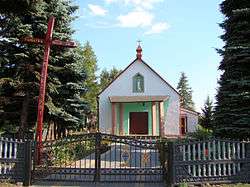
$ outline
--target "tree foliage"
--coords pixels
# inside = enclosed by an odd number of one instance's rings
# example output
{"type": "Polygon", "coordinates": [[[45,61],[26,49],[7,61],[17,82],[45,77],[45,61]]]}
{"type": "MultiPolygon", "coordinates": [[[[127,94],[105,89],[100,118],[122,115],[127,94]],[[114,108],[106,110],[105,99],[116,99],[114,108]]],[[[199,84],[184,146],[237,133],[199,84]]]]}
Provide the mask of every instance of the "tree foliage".
{"type": "Polygon", "coordinates": [[[221,11],[225,16],[225,20],[220,25],[225,32],[221,37],[225,44],[223,49],[218,50],[219,53],[223,58],[219,66],[219,68],[222,72],[219,82],[219,89],[216,98],[217,102],[215,110],[215,115],[216,135],[221,137],[244,138],[250,138],[250,31],[250,0],[244,0],[237,1],[233,0],[225,0],[220,4],[221,11]]]}
{"type": "Polygon", "coordinates": [[[122,71],[117,69],[117,68],[114,67],[109,71],[105,69],[103,70],[102,71],[100,75],[100,83],[99,85],[101,90],[108,86],[119,74],[122,71]]]}
{"type": "Polygon", "coordinates": [[[100,90],[98,85],[96,73],[98,69],[97,64],[97,58],[89,42],[86,42],[84,46],[80,49],[79,53],[82,57],[83,58],[82,67],[86,72],[87,73],[87,77],[84,83],[85,87],[86,87],[87,91],[83,96],[84,100],[85,100],[88,102],[90,107],[90,111],[89,112],[96,115],[97,107],[96,97],[100,90]]]}
{"type": "Polygon", "coordinates": [[[213,128],[213,102],[210,98],[209,96],[208,96],[205,102],[204,107],[203,109],[202,107],[202,113],[199,119],[199,124],[204,128],[212,130],[213,128]]]}
{"type": "Polygon", "coordinates": [[[184,72],[181,72],[181,76],[179,80],[179,82],[177,88],[177,89],[179,93],[182,97],[180,104],[181,104],[181,107],[188,109],[192,109],[193,111],[194,107],[194,103],[192,99],[192,91],[191,87],[189,87],[188,81],[187,77],[184,72]]]}
{"type": "MultiPolygon", "coordinates": [[[[26,44],[20,41],[23,37],[30,36],[38,38],[44,38],[47,28],[47,22],[49,17],[53,15],[56,19],[53,38],[63,40],[71,40],[73,32],[71,28],[71,24],[74,19],[73,15],[77,8],[73,5],[71,0],[56,0],[44,1],[32,1],[31,5],[29,3],[24,13],[11,8],[12,4],[5,4],[8,8],[4,9],[0,9],[1,18],[0,33],[0,93],[0,119],[1,129],[8,131],[12,128],[14,132],[19,131],[21,135],[22,133],[34,129],[36,123],[37,105],[40,77],[41,65],[43,58],[43,46],[35,44],[26,44]]],[[[87,109],[87,105],[80,96],[86,91],[84,84],[86,73],[83,68],[79,68],[78,64],[82,61],[82,57],[78,54],[77,49],[68,49],[57,46],[53,46],[51,50],[48,72],[44,121],[47,122],[53,121],[57,126],[57,132],[60,134],[65,133],[66,129],[76,128],[81,125],[84,119],[84,113],[87,109]]]]}

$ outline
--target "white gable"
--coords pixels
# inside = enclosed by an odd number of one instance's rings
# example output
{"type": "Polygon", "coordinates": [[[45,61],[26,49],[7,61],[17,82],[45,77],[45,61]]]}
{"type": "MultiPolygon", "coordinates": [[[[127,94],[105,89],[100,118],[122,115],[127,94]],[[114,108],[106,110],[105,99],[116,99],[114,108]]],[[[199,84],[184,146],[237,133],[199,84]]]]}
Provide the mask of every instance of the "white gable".
{"type": "Polygon", "coordinates": [[[100,96],[108,94],[110,96],[127,96],[148,95],[166,95],[166,89],[168,93],[171,92],[172,94],[176,94],[178,95],[174,89],[170,86],[161,78],[147,66],[147,65],[140,61],[135,61],[114,81],[100,94],[100,96]],[[144,75],[144,92],[142,93],[133,93],[133,83],[132,79],[135,74],[140,73],[143,77],[144,75]]]}
{"type": "Polygon", "coordinates": [[[165,120],[166,125],[165,128],[165,134],[172,134],[176,135],[179,134],[179,109],[180,105],[179,100],[179,96],[177,92],[153,71],[147,65],[140,61],[135,61],[114,81],[99,95],[99,126],[101,131],[109,133],[111,128],[111,108],[109,98],[109,96],[143,96],[158,95],[169,96],[170,103],[168,108],[168,114],[165,120]],[[133,76],[138,73],[140,73],[144,78],[144,93],[133,93],[133,76]]]}

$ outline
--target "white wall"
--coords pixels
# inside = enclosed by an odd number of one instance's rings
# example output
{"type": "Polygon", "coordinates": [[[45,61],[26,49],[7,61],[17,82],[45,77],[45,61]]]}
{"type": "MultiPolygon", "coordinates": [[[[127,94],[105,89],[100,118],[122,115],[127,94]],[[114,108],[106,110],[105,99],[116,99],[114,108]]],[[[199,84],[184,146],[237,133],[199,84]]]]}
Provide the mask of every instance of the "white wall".
{"type": "Polygon", "coordinates": [[[182,116],[186,116],[187,118],[187,132],[195,132],[198,125],[198,115],[199,117],[198,113],[184,109],[181,109],[181,114],[182,116]]]}
{"type": "Polygon", "coordinates": [[[197,113],[196,115],[192,113],[187,113],[187,128],[188,132],[195,132],[198,124],[198,117],[197,113]]]}
{"type": "Polygon", "coordinates": [[[153,95],[165,95],[169,96],[170,103],[168,109],[168,114],[165,118],[165,134],[170,135],[179,135],[179,122],[180,110],[179,95],[158,76],[149,68],[143,63],[139,61],[136,61],[124,72],[105,90],[100,94],[99,99],[99,122],[100,132],[111,133],[112,122],[111,115],[111,105],[109,100],[109,96],[139,96],[148,95],[146,96],[153,95]],[[132,77],[138,72],[144,76],[144,93],[133,93],[132,88],[133,90],[133,84],[132,77]]]}

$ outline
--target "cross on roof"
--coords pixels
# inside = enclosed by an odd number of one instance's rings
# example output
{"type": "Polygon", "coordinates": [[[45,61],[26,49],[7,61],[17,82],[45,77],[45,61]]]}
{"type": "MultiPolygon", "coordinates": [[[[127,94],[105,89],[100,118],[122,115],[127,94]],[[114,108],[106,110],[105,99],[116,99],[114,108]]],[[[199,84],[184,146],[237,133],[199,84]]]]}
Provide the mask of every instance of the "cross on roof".
{"type": "Polygon", "coordinates": [[[140,46],[140,45],[142,41],[140,40],[137,41],[137,42],[139,46],[140,46]]]}

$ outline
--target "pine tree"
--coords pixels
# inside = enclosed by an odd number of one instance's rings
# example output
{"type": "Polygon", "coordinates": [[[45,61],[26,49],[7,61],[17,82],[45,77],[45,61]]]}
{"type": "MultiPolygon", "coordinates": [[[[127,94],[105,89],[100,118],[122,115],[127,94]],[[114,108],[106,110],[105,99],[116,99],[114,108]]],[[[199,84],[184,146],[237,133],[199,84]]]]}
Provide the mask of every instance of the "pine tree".
{"type": "Polygon", "coordinates": [[[203,109],[202,107],[202,113],[200,118],[199,119],[199,124],[203,127],[207,129],[212,130],[213,128],[213,102],[210,98],[209,96],[208,96],[205,102],[204,107],[203,109]]]}
{"type": "MultiPolygon", "coordinates": [[[[0,9],[1,13],[0,20],[1,18],[0,35],[1,40],[0,47],[0,118],[1,130],[9,131],[10,127],[21,134],[30,130],[33,130],[36,122],[38,93],[39,88],[41,65],[43,58],[43,47],[35,44],[24,44],[19,40],[26,36],[30,36],[38,38],[44,38],[47,28],[47,24],[48,18],[52,15],[56,17],[55,28],[54,27],[53,37],[62,40],[70,40],[72,36],[73,32],[70,25],[74,19],[72,15],[78,7],[72,5],[71,1],[58,0],[42,1],[32,1],[32,2],[25,13],[6,11],[0,9]]],[[[48,123],[52,121],[58,126],[58,134],[65,134],[65,129],[77,128],[82,123],[85,110],[87,110],[87,105],[80,96],[86,90],[83,83],[86,76],[84,69],[79,69],[76,63],[82,62],[81,56],[77,54],[77,49],[73,49],[62,48],[58,46],[54,46],[51,50],[48,72],[44,121],[48,123]]],[[[11,10],[10,6],[7,10],[11,10]]]]}
{"type": "Polygon", "coordinates": [[[218,51],[223,58],[220,64],[219,68],[222,72],[219,82],[219,89],[216,97],[217,103],[215,110],[215,131],[217,136],[230,138],[238,138],[242,139],[250,137],[250,31],[250,0],[241,0],[237,1],[233,0],[226,0],[220,4],[221,11],[225,16],[225,21],[219,25],[223,28],[225,32],[221,37],[225,44],[224,48],[218,51]]]}
{"type": "Polygon", "coordinates": [[[186,76],[184,72],[182,72],[181,75],[177,88],[177,89],[179,93],[182,97],[180,104],[181,104],[181,107],[188,109],[192,109],[193,111],[194,107],[194,103],[192,99],[192,89],[189,87],[188,82],[187,76],[186,76]]]}

